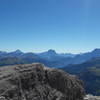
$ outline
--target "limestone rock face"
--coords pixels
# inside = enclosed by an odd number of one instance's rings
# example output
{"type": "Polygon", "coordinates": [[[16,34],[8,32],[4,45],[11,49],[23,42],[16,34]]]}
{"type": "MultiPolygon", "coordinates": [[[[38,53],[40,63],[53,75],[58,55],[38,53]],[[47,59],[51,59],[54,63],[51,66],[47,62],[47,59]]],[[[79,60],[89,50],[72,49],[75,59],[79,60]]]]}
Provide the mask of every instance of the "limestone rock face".
{"type": "Polygon", "coordinates": [[[37,63],[35,64],[31,64],[19,65],[13,66],[1,67],[0,70],[0,100],[83,100],[84,94],[84,90],[82,86],[82,82],[76,77],[69,74],[61,70],[56,69],[52,68],[53,69],[48,68],[41,64],[37,63]]]}

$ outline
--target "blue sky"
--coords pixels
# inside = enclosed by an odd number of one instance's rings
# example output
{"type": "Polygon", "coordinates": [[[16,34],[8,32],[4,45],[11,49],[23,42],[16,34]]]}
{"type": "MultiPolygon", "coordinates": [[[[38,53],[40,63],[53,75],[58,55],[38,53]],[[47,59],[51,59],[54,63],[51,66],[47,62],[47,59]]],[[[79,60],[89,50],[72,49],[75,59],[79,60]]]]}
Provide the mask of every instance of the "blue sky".
{"type": "Polygon", "coordinates": [[[58,52],[69,52],[76,53],[89,51],[95,48],[99,48],[100,46],[100,0],[0,0],[0,50],[4,50],[11,51],[18,49],[20,49],[25,52],[29,51],[36,52],[41,52],[50,49],[54,49],[58,52]]]}

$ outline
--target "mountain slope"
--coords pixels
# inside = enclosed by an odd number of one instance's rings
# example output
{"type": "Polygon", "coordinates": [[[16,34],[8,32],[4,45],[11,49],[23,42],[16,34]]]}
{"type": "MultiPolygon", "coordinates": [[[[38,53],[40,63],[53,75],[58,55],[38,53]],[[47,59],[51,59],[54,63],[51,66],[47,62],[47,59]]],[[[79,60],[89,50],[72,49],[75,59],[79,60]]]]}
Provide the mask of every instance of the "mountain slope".
{"type": "Polygon", "coordinates": [[[1,59],[0,60],[0,66],[11,65],[20,64],[24,64],[28,62],[26,62],[22,59],[17,57],[6,57],[1,59]]]}
{"type": "Polygon", "coordinates": [[[100,95],[100,58],[94,58],[84,63],[80,64],[73,65],[69,65],[63,68],[66,72],[68,72],[72,74],[78,75],[80,78],[81,79],[85,82],[84,83],[87,93],[90,93],[96,95],[100,95]]]}
{"type": "Polygon", "coordinates": [[[56,53],[56,51],[51,49],[46,52],[40,53],[39,52],[38,56],[49,61],[57,61],[63,59],[61,58],[74,57],[75,55],[76,54],[67,53],[63,53],[59,54],[61,53],[56,53]]]}

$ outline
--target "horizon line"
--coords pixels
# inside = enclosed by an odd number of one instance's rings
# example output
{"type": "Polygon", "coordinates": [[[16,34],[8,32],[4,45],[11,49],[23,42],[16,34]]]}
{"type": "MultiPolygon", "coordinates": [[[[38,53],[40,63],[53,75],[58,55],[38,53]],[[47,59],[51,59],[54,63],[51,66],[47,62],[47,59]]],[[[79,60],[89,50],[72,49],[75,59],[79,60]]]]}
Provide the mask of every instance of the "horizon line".
{"type": "Polygon", "coordinates": [[[58,52],[57,50],[53,49],[42,50],[41,52],[41,50],[37,50],[29,51],[19,49],[11,50],[0,50],[0,52],[8,52],[6,53],[14,52],[18,50],[24,53],[41,53],[46,52],[50,50],[52,50],[56,52],[57,53],[64,54],[68,53],[66,54],[82,54],[86,53],[91,52],[97,49],[100,49],[100,48],[96,48],[88,51],[80,52],[58,52]]]}

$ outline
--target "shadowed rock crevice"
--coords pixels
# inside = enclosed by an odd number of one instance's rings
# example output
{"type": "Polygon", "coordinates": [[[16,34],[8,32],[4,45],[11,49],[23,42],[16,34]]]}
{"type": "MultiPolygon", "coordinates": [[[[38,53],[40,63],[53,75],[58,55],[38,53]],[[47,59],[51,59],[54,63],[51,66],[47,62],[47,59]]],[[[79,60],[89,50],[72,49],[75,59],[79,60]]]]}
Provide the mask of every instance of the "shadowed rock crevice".
{"type": "Polygon", "coordinates": [[[4,98],[2,99],[0,99],[1,100],[83,100],[84,94],[84,90],[82,86],[82,82],[76,77],[64,72],[64,71],[56,69],[50,69],[41,64],[37,64],[39,63],[35,64],[19,65],[15,66],[1,67],[0,70],[1,70],[0,73],[0,97],[4,98]]]}

